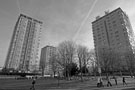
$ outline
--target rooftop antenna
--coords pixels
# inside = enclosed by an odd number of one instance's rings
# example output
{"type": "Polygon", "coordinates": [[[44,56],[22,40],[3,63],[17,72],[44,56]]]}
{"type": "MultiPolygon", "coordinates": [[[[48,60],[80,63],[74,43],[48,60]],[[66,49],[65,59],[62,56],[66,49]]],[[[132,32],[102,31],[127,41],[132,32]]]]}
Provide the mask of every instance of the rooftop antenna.
{"type": "Polygon", "coordinates": [[[21,12],[21,10],[19,0],[16,1],[17,5],[17,6],[19,10],[19,15],[21,12]]]}
{"type": "MultiPolygon", "coordinates": [[[[21,8],[20,5],[20,4],[19,0],[16,0],[16,3],[19,11],[19,15],[21,14],[25,14],[24,13],[21,8]]],[[[26,13],[26,15],[27,15],[27,14],[26,13]]]]}
{"type": "Polygon", "coordinates": [[[107,10],[106,12],[105,10],[105,15],[109,14],[109,10],[107,10]]]}

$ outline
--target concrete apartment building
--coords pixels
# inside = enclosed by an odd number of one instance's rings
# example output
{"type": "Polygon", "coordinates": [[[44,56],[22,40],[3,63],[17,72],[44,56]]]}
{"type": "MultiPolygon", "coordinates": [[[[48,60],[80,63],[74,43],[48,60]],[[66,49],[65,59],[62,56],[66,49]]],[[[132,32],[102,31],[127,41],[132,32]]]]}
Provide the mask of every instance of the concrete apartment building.
{"type": "MultiPolygon", "coordinates": [[[[132,53],[130,55],[134,56],[134,48],[135,44],[134,37],[133,29],[132,28],[128,17],[126,13],[124,12],[123,12],[121,8],[117,8],[117,9],[111,12],[107,11],[106,11],[104,16],[100,17],[101,16],[97,16],[95,21],[92,22],[93,36],[95,48],[96,56],[98,60],[100,60],[102,59],[101,56],[100,57],[102,50],[104,53],[104,51],[107,47],[110,51],[111,50],[115,51],[119,53],[124,53],[128,52],[132,53]]],[[[127,64],[126,63],[124,60],[124,55],[121,55],[123,65],[127,64]]]]}
{"type": "Polygon", "coordinates": [[[16,70],[25,71],[25,72],[28,71],[33,71],[35,67],[36,61],[37,63],[38,55],[39,43],[40,39],[41,29],[42,22],[27,16],[22,14],[20,14],[20,15],[17,22],[16,21],[16,25],[15,25],[12,37],[9,48],[7,55],[7,57],[5,63],[5,68],[11,68],[16,70]]]}
{"type": "Polygon", "coordinates": [[[56,47],[50,46],[46,46],[41,49],[40,63],[39,67],[41,68],[38,68],[42,71],[42,75],[52,75],[53,73],[52,69],[52,65],[50,64],[51,58],[54,54],[55,56],[56,51],[56,47]]]}

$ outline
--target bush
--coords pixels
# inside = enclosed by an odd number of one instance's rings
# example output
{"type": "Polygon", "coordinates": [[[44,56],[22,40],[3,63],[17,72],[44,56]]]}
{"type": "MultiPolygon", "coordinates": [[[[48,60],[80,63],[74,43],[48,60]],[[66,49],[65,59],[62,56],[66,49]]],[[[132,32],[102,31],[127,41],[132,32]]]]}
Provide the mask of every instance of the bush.
{"type": "Polygon", "coordinates": [[[67,64],[66,68],[64,70],[63,74],[66,78],[67,77],[69,73],[69,76],[73,76],[78,74],[79,71],[76,63],[69,63],[71,64],[67,64]]]}

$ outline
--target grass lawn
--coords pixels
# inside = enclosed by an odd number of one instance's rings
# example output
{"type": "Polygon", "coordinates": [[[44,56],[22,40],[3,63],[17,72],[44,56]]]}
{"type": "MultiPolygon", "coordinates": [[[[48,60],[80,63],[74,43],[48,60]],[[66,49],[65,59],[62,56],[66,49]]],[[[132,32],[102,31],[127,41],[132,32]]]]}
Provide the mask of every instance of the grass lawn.
{"type": "MultiPolygon", "coordinates": [[[[61,80],[59,81],[59,85],[58,87],[58,82],[57,78],[46,78],[44,79],[37,79],[36,82],[35,86],[35,90],[53,90],[51,89],[55,90],[53,89],[61,90],[59,89],[64,90],[64,89],[75,90],[75,89],[78,90],[100,90],[100,88],[98,89],[97,88],[96,86],[97,80],[91,80],[93,79],[88,80],[84,80],[82,83],[80,80],[71,80],[69,81],[65,80],[61,80]],[[97,89],[94,89],[95,88],[97,89]]],[[[28,80],[26,79],[22,80],[10,79],[0,79],[0,90],[30,90],[32,80],[28,80]]],[[[127,79],[126,79],[128,84],[131,84],[135,83],[135,79],[131,79],[129,78],[127,79]]],[[[122,87],[123,87],[121,80],[121,78],[119,78],[118,81],[118,85],[122,87]]],[[[111,80],[111,82],[113,86],[112,88],[115,87],[115,83],[114,80],[111,80]]],[[[108,88],[108,87],[106,87],[106,82],[105,80],[104,83],[105,87],[102,88],[102,90],[105,90],[103,89],[107,90],[105,88],[108,88]]],[[[130,90],[130,89],[120,89],[123,90],[130,90]]],[[[134,90],[132,88],[131,90],[134,90]]],[[[109,87],[109,89],[110,88],[112,87],[109,87]]]]}
{"type": "MultiPolygon", "coordinates": [[[[69,80],[71,81],[64,80],[60,80],[59,82],[59,86],[58,84],[58,80],[54,78],[48,78],[44,79],[37,79],[36,82],[35,86],[36,90],[40,90],[53,89],[57,89],[55,88],[59,89],[62,88],[60,89],[65,89],[78,87],[79,84],[80,86],[80,83],[83,83],[79,80],[69,80]]],[[[28,79],[22,80],[8,79],[0,79],[0,90],[29,90],[32,85],[31,84],[32,80],[26,80],[28,79]]]]}

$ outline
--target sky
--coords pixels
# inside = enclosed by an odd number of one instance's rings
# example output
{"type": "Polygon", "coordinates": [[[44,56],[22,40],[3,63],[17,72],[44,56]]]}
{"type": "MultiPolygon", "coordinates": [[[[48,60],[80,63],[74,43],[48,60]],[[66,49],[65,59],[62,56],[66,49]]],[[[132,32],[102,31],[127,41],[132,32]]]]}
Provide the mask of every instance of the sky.
{"type": "MultiPolygon", "coordinates": [[[[0,0],[0,68],[4,65],[11,38],[13,33],[14,27],[20,13],[24,14],[33,18],[34,18],[43,22],[42,29],[41,39],[39,51],[40,51],[43,46],[49,45],[56,46],[63,41],[68,40],[72,40],[76,42],[77,44],[81,44],[88,47],[89,49],[93,49],[94,47],[92,31],[92,26],[91,22],[95,20],[95,17],[99,15],[102,16],[104,15],[104,11],[108,10],[111,11],[119,7],[121,7],[123,11],[125,11],[129,17],[129,18],[134,31],[135,29],[135,17],[134,19],[135,13],[135,0],[0,0]]],[[[40,57],[40,52],[39,55],[40,57]]]]}

